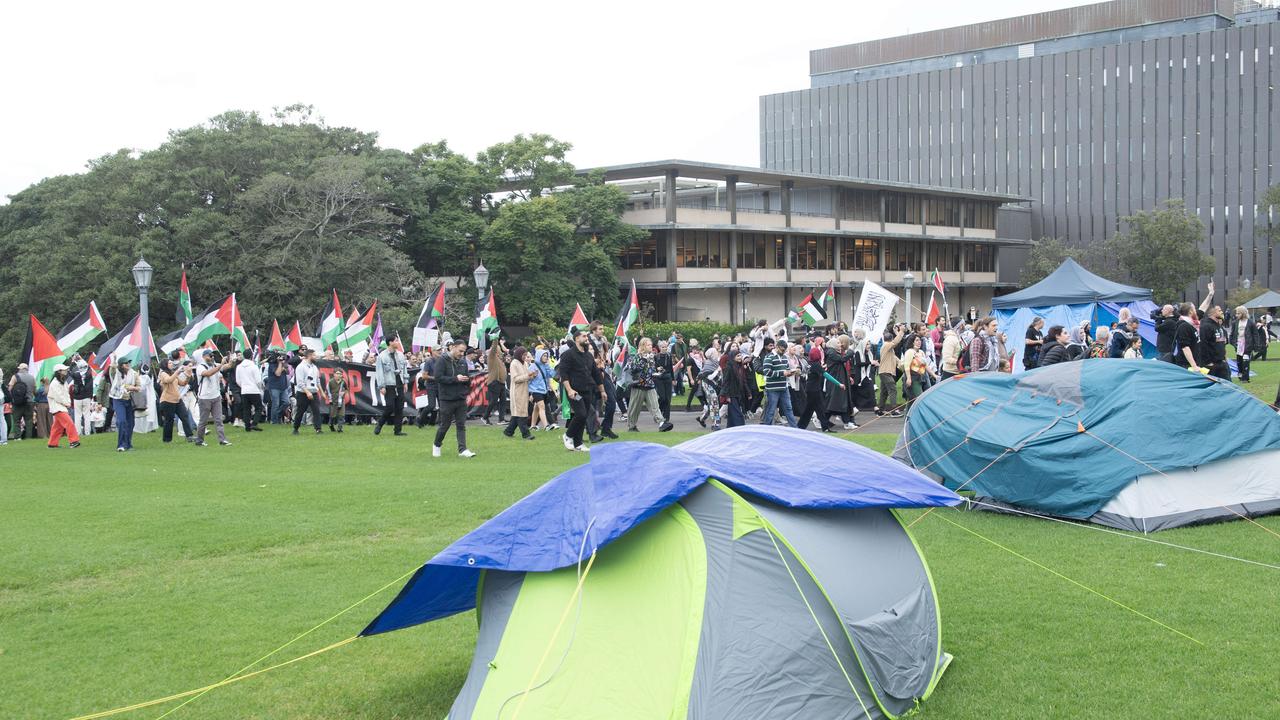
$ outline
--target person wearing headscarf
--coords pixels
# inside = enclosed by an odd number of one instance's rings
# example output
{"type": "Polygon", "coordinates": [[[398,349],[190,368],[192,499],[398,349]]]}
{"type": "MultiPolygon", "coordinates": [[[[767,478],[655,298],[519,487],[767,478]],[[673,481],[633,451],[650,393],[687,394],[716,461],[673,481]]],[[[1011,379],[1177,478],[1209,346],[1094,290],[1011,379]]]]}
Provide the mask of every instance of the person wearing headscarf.
{"type": "Polygon", "coordinates": [[[848,336],[839,336],[834,343],[834,347],[827,349],[824,355],[825,372],[835,379],[835,382],[827,382],[824,388],[825,412],[829,415],[839,415],[847,431],[858,427],[853,421],[853,411],[848,391],[850,380],[849,365],[852,355],[849,351],[850,340],[848,336]]]}
{"type": "Polygon", "coordinates": [[[516,345],[511,352],[511,358],[507,375],[510,380],[510,420],[502,434],[512,438],[516,429],[520,430],[523,439],[528,440],[537,439],[529,430],[530,383],[538,374],[531,364],[527,364],[528,352],[522,345],[516,345]]]}
{"type": "Polygon", "coordinates": [[[721,396],[722,403],[727,409],[726,427],[737,427],[745,424],[744,407],[747,395],[746,387],[747,379],[746,375],[751,369],[749,364],[744,364],[743,359],[750,363],[750,356],[740,352],[736,345],[731,345],[731,349],[723,355],[720,362],[722,371],[721,396]]]}

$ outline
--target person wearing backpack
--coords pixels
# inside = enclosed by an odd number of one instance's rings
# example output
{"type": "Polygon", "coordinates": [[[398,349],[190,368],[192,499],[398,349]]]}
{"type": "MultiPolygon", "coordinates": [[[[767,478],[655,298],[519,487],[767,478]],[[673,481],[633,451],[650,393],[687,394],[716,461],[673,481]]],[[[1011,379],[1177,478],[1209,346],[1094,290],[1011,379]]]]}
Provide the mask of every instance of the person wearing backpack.
{"type": "Polygon", "coordinates": [[[17,370],[9,381],[8,388],[11,405],[11,417],[15,439],[22,440],[37,437],[34,419],[34,390],[36,386],[34,377],[30,374],[26,363],[22,363],[17,366],[17,370]],[[23,426],[19,432],[19,423],[23,426]]]}

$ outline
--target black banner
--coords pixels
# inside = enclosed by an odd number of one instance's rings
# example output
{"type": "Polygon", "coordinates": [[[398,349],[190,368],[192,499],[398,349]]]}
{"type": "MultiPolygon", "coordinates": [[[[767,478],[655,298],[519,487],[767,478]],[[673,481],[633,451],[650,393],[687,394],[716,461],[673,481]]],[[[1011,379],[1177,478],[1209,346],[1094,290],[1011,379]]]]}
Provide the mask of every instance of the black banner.
{"type": "Polygon", "coordinates": [[[315,363],[321,376],[321,384],[327,395],[329,379],[334,372],[340,371],[345,374],[347,387],[344,402],[348,415],[382,415],[384,408],[383,396],[377,391],[376,367],[370,365],[338,361],[316,360],[315,363]]]}

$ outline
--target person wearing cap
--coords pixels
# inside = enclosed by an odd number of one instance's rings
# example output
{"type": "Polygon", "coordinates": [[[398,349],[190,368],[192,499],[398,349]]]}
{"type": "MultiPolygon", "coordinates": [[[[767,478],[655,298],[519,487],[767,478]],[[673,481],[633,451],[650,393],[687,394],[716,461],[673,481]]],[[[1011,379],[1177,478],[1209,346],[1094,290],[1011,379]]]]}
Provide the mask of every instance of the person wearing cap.
{"type": "Polygon", "coordinates": [[[117,433],[117,452],[125,452],[132,449],[132,437],[134,425],[134,409],[130,398],[131,393],[141,391],[138,373],[132,369],[130,358],[117,358],[111,368],[109,374],[110,385],[108,395],[115,418],[117,433]]]}
{"type": "Polygon", "coordinates": [[[211,350],[201,349],[196,355],[197,399],[200,415],[196,430],[195,445],[203,447],[208,445],[204,441],[205,433],[211,419],[213,421],[220,445],[227,446],[231,444],[226,437],[223,422],[223,408],[222,373],[230,368],[230,363],[213,364],[210,359],[211,350]]]}
{"type": "Polygon", "coordinates": [[[47,447],[54,449],[58,448],[63,434],[67,436],[70,448],[80,447],[79,435],[70,415],[73,402],[68,384],[69,367],[63,364],[57,364],[54,368],[54,376],[49,384],[47,393],[52,426],[47,447]]]}
{"type": "Polygon", "coordinates": [[[321,433],[322,402],[328,402],[322,391],[319,372],[314,362],[314,350],[304,347],[299,350],[302,359],[295,369],[295,404],[293,418],[293,434],[297,436],[305,412],[309,410],[311,414],[311,419],[316,435],[321,433]]]}
{"type": "Polygon", "coordinates": [[[17,367],[17,371],[11,376],[7,385],[11,404],[11,418],[13,430],[18,440],[36,437],[33,402],[36,388],[35,380],[28,370],[28,364],[20,363],[17,367]],[[18,431],[20,422],[23,428],[18,431]]]}

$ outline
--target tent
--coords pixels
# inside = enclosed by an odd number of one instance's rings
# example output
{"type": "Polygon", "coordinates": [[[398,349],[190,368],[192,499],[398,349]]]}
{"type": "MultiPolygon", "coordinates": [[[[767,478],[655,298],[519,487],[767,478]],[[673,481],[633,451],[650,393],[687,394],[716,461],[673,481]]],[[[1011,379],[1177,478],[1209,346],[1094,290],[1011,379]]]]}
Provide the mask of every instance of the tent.
{"type": "Polygon", "coordinates": [[[369,636],[477,608],[478,636],[470,671],[451,709],[450,719],[513,717],[547,719],[810,717],[851,719],[893,717],[911,711],[936,685],[951,658],[941,648],[941,620],[932,582],[920,551],[892,508],[955,505],[961,498],[915,471],[853,443],[786,428],[751,426],[706,435],[672,448],[648,443],[618,443],[598,448],[588,464],[567,471],[442,551],[418,571],[394,601],[362,633],[369,636]]]}
{"type": "Polygon", "coordinates": [[[1266,292],[1254,299],[1244,303],[1244,307],[1251,310],[1262,309],[1267,309],[1280,307],[1280,294],[1272,290],[1267,290],[1266,292]]]}
{"type": "Polygon", "coordinates": [[[1022,341],[1029,326],[1036,317],[1044,318],[1046,329],[1054,324],[1074,329],[1087,320],[1092,328],[1113,323],[1118,319],[1120,310],[1126,307],[1140,321],[1139,334],[1144,338],[1144,352],[1149,357],[1155,354],[1155,326],[1150,314],[1157,309],[1150,290],[1125,285],[1108,280],[1088,271],[1071,258],[1067,258],[1054,272],[1036,284],[1017,292],[993,298],[992,305],[1000,330],[1008,335],[1010,350],[1018,353],[1012,366],[1015,374],[1022,372],[1022,341]]]}
{"type": "Polygon", "coordinates": [[[910,410],[893,457],[943,480],[948,487],[973,491],[978,502],[1143,532],[1280,511],[1280,417],[1265,404],[1231,384],[1160,361],[1089,359],[1036,369],[1015,377],[1002,373],[973,374],[944,381],[918,397],[910,410]]]}

